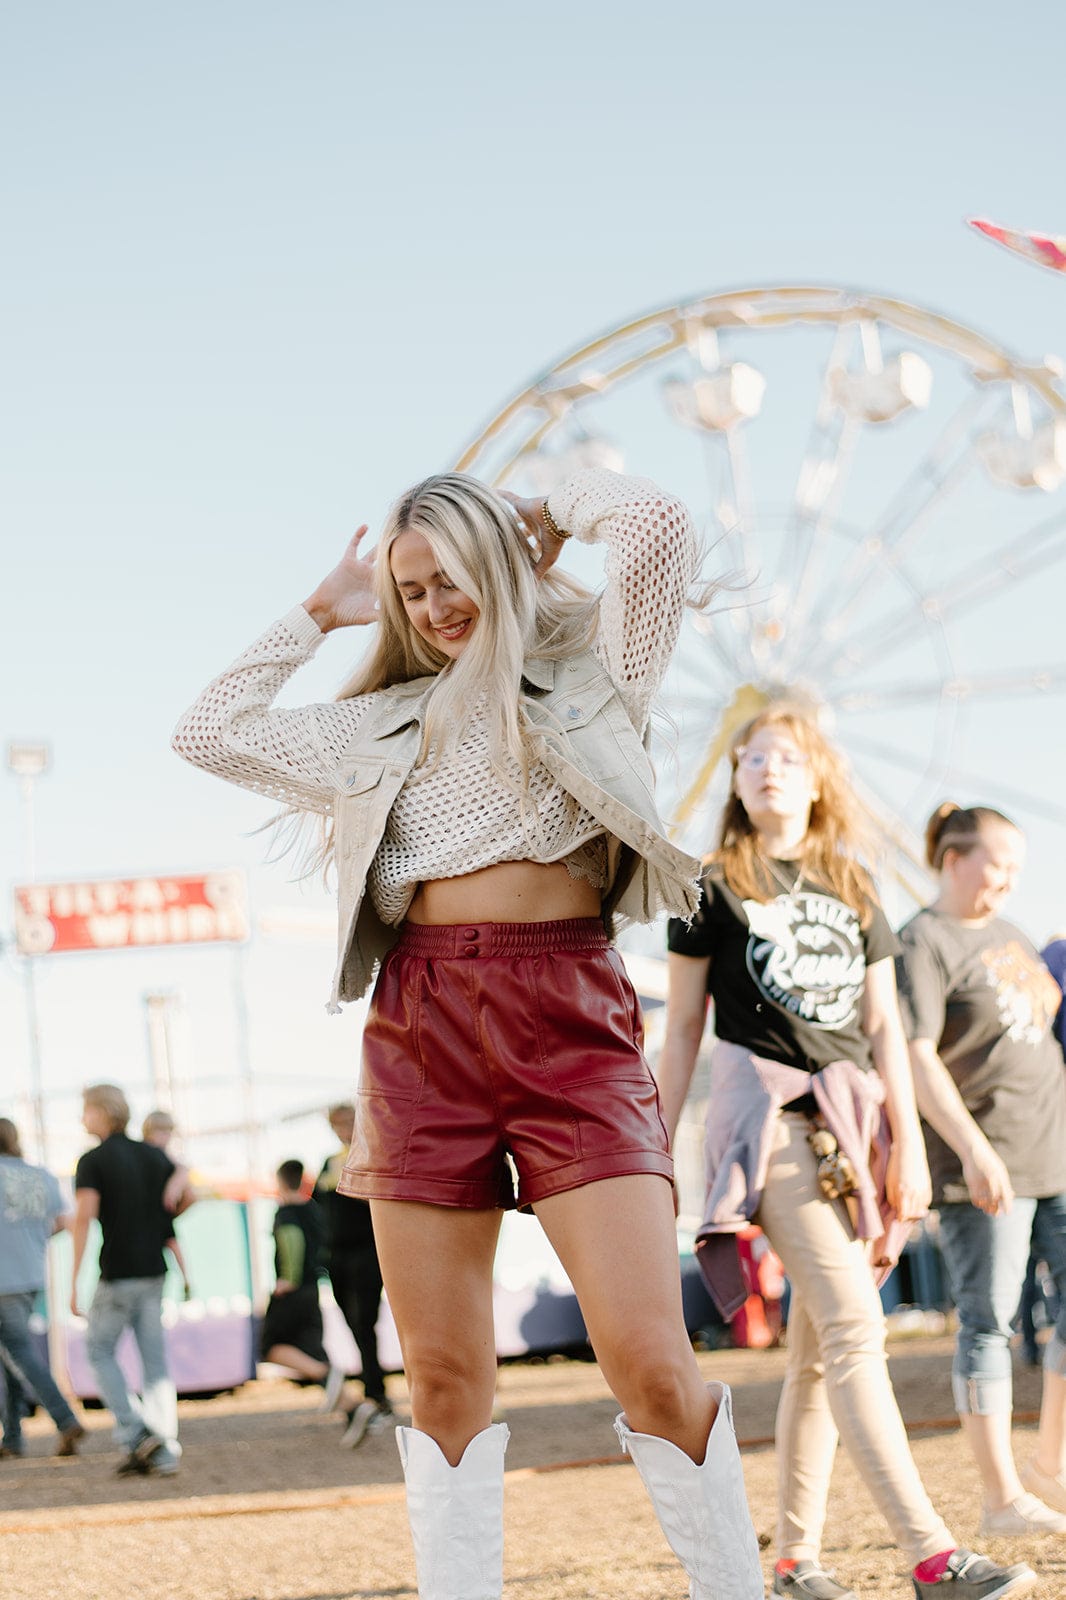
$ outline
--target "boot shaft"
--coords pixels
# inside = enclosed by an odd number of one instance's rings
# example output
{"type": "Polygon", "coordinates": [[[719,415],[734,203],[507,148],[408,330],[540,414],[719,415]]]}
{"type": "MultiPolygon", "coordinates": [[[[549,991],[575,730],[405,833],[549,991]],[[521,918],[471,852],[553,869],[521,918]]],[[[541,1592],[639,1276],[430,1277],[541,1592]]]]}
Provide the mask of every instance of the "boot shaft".
{"type": "Polygon", "coordinates": [[[397,1440],[405,1477],[408,1515],[414,1548],[420,1600],[501,1600],[503,1581],[503,1498],[504,1456],[510,1430],[503,1424],[493,1424],[471,1439],[458,1465],[452,1468],[433,1438],[412,1428],[397,1427],[397,1440]]]}

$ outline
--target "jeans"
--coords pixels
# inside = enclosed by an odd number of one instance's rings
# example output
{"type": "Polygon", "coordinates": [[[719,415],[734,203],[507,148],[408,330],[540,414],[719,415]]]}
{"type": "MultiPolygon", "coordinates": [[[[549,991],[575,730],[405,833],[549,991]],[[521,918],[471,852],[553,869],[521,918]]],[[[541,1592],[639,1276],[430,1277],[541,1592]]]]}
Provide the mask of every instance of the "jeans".
{"type": "Polygon", "coordinates": [[[777,1414],[778,1510],[777,1545],[780,1558],[818,1560],[831,1475],[839,1435],[856,1470],[912,1566],[958,1543],[932,1506],[918,1473],[887,1372],[884,1315],[863,1242],[855,1238],[842,1202],[827,1202],[817,1185],[815,1157],[807,1141],[809,1122],[802,1114],[782,1112],[774,1128],[769,1166],[755,1221],[764,1229],[792,1284],[787,1367],[777,1414]]]}
{"type": "Polygon", "coordinates": [[[1031,1248],[1046,1263],[1056,1286],[1060,1306],[1056,1328],[1045,1350],[1045,1367],[1066,1376],[1066,1194],[1040,1199],[1016,1197],[1007,1213],[991,1217],[967,1202],[946,1204],[940,1208],[940,1244],[960,1321],[952,1374],[955,1405],[959,1414],[1008,1414],[1012,1408],[1011,1322],[1018,1304],[1031,1248]]]}
{"type": "Polygon", "coordinates": [[[77,1418],[56,1384],[46,1362],[39,1357],[30,1330],[30,1320],[36,1296],[35,1291],[0,1294],[0,1358],[6,1380],[3,1445],[17,1451],[21,1442],[21,1426],[26,1392],[33,1395],[45,1407],[60,1432],[76,1426],[77,1418]]]}
{"type": "Polygon", "coordinates": [[[172,1464],[179,1454],[176,1391],[168,1375],[161,1315],[163,1276],[103,1281],[98,1283],[88,1315],[87,1353],[104,1403],[113,1414],[118,1441],[128,1449],[145,1428],[164,1440],[164,1449],[153,1458],[157,1465],[172,1464]],[[115,1354],[120,1337],[127,1327],[131,1330],[140,1354],[143,1376],[139,1402],[131,1392],[115,1354]]]}
{"type": "Polygon", "coordinates": [[[361,1357],[361,1373],[366,1398],[383,1403],[386,1397],[385,1381],[378,1354],[376,1328],[382,1292],[382,1277],[375,1246],[370,1244],[358,1249],[334,1249],[330,1257],[329,1273],[335,1299],[352,1333],[361,1357]]]}

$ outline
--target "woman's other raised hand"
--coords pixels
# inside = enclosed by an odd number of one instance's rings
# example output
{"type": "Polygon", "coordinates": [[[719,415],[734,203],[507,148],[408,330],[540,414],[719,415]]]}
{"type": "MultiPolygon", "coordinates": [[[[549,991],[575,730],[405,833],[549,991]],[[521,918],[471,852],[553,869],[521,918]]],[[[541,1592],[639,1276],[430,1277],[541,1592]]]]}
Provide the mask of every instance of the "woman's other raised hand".
{"type": "Polygon", "coordinates": [[[324,633],[340,627],[365,625],[378,620],[375,580],[375,549],[365,556],[359,554],[361,544],[369,529],[364,523],[355,531],[338,563],[304,603],[305,608],[324,633]]]}

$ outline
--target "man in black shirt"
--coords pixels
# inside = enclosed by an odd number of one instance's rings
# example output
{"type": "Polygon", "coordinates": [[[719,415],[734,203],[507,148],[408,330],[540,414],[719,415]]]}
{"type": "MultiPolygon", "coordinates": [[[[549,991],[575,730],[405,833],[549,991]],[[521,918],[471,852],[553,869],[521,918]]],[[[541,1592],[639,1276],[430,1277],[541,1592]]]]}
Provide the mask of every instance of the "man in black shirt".
{"type": "Polygon", "coordinates": [[[379,1360],[376,1333],[383,1284],[368,1202],[340,1194],[336,1188],[354,1132],[355,1107],[348,1102],[331,1106],[328,1115],[331,1128],[342,1144],[323,1165],[314,1192],[325,1216],[327,1232],[327,1265],[335,1299],[351,1330],[361,1358],[361,1373],[366,1399],[351,1412],[342,1443],[355,1447],[370,1433],[381,1431],[393,1422],[392,1408],[386,1396],[384,1373],[379,1360]]]}
{"type": "Polygon", "coordinates": [[[176,1166],[161,1149],[129,1139],[126,1130],[131,1110],[121,1089],[104,1083],[84,1090],[83,1127],[101,1142],[79,1158],[75,1175],[76,1210],[71,1309],[78,1316],[78,1281],[92,1220],[98,1219],[102,1234],[98,1282],[88,1313],[87,1352],[102,1399],[114,1415],[116,1434],[126,1453],[118,1472],[173,1475],[178,1469],[176,1392],[167,1370],[161,1310],[166,1266],[161,1249],[166,1232],[164,1192],[176,1166]],[[114,1353],[125,1328],[131,1329],[139,1350],[144,1373],[140,1400],[131,1392],[114,1353]]]}

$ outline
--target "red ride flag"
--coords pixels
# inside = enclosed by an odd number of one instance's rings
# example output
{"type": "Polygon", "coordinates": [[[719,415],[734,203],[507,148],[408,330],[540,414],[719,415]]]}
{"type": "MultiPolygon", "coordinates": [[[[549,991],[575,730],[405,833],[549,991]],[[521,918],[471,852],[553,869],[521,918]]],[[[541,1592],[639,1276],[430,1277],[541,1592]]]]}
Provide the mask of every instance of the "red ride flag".
{"type": "Polygon", "coordinates": [[[968,224],[975,229],[1011,251],[1052,270],[1066,273],[1066,235],[1053,236],[1035,232],[1010,229],[982,218],[968,218],[968,224]]]}

